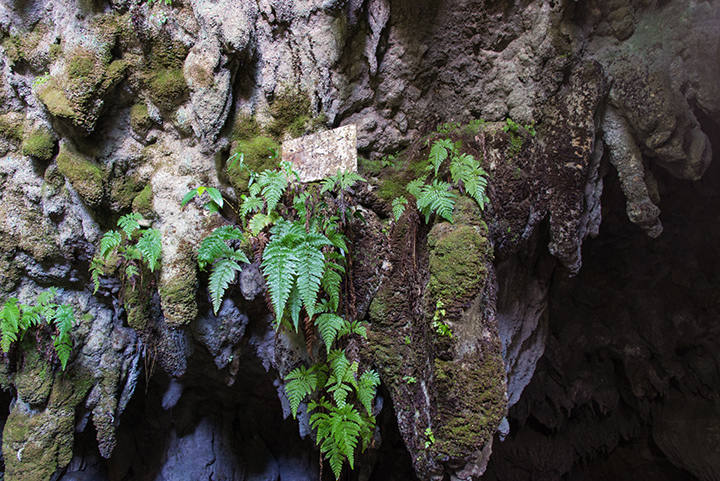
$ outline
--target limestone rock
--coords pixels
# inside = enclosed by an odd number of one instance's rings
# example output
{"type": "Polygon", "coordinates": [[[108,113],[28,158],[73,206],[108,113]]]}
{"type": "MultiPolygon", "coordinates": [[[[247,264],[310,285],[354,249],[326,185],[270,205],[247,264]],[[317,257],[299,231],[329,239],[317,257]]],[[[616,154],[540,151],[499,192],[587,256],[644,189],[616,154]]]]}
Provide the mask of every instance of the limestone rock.
{"type": "Polygon", "coordinates": [[[283,161],[291,162],[298,173],[301,182],[310,182],[334,175],[340,172],[357,172],[357,130],[355,125],[351,124],[340,128],[283,142],[282,157],[283,161]]]}

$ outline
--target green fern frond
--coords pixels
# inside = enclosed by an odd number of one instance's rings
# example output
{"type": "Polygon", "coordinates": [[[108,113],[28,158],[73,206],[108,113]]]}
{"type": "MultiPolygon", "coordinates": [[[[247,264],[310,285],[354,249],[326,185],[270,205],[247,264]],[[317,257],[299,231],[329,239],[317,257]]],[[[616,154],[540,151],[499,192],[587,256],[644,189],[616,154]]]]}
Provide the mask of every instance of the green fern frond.
{"type": "Polygon", "coordinates": [[[330,353],[333,343],[338,336],[337,335],[339,330],[345,321],[343,318],[336,314],[332,313],[323,313],[315,319],[315,323],[326,347],[327,353],[330,353]]]}
{"type": "Polygon", "coordinates": [[[292,324],[295,331],[299,331],[299,323],[300,313],[302,309],[302,299],[299,292],[298,288],[297,283],[293,283],[287,303],[286,308],[289,311],[292,324]]]}
{"type": "Polygon", "coordinates": [[[307,233],[304,240],[294,250],[294,256],[297,260],[296,282],[306,311],[311,319],[314,315],[314,308],[316,303],[325,266],[325,257],[320,247],[326,245],[330,245],[330,241],[323,235],[318,233],[307,233]]]}
{"type": "Polygon", "coordinates": [[[340,328],[337,335],[339,337],[345,336],[347,335],[356,334],[366,339],[367,337],[367,331],[366,327],[368,323],[356,320],[351,322],[345,320],[343,324],[340,328]]]}
{"type": "Polygon", "coordinates": [[[132,279],[132,278],[140,275],[140,271],[136,265],[131,264],[126,266],[125,273],[125,277],[128,279],[132,279]]]}
{"type": "Polygon", "coordinates": [[[321,285],[323,290],[328,297],[330,305],[333,311],[338,309],[340,301],[340,287],[342,280],[341,275],[331,266],[341,267],[332,262],[328,261],[325,265],[325,269],[321,281],[321,285]]]}
{"type": "Polygon", "coordinates": [[[313,368],[307,369],[303,365],[289,373],[285,379],[285,391],[291,406],[293,417],[297,418],[297,411],[301,402],[316,389],[318,378],[317,372],[313,368]]]}
{"type": "Polygon", "coordinates": [[[248,229],[253,236],[257,236],[260,232],[277,221],[281,217],[274,211],[269,214],[258,213],[253,216],[248,223],[248,229]]]}
{"type": "Polygon", "coordinates": [[[130,261],[134,260],[138,260],[138,261],[142,259],[142,254],[136,246],[131,244],[126,246],[124,250],[124,256],[126,260],[130,261]]]}
{"type": "Polygon", "coordinates": [[[283,194],[288,184],[287,178],[284,172],[277,170],[264,170],[258,177],[258,186],[262,189],[261,193],[267,204],[267,213],[272,212],[275,208],[283,194]]]}
{"type": "Polygon", "coordinates": [[[100,281],[99,276],[104,274],[104,270],[105,266],[103,262],[96,258],[92,258],[90,266],[91,277],[94,287],[93,295],[95,294],[99,288],[100,281]]]}
{"type": "Polygon", "coordinates": [[[117,224],[125,233],[128,239],[132,238],[134,231],[140,228],[139,222],[138,221],[142,219],[142,215],[138,213],[132,213],[123,216],[118,220],[117,224]]]}
{"type": "Polygon", "coordinates": [[[23,331],[40,324],[45,316],[52,317],[55,311],[54,307],[46,306],[40,306],[38,305],[34,306],[20,305],[21,314],[18,331],[23,331]]]}
{"type": "Polygon", "coordinates": [[[323,179],[322,183],[321,194],[330,191],[347,191],[356,183],[362,181],[366,181],[364,178],[355,172],[351,171],[340,171],[332,176],[323,179]]]}
{"type": "Polygon", "coordinates": [[[241,271],[240,265],[236,262],[232,260],[223,258],[213,264],[210,275],[208,288],[212,301],[214,315],[218,312],[222,303],[222,299],[229,284],[234,281],[237,272],[241,271]]]}
{"type": "Polygon", "coordinates": [[[395,198],[392,202],[392,208],[393,216],[397,223],[404,212],[407,205],[409,201],[403,196],[395,198]]]}
{"type": "Polygon", "coordinates": [[[137,247],[151,272],[154,272],[161,254],[161,234],[159,230],[155,229],[146,229],[143,233],[137,243],[137,247]]]}
{"type": "Polygon", "coordinates": [[[358,400],[365,408],[368,415],[372,415],[372,402],[375,397],[376,389],[380,384],[380,378],[378,373],[373,370],[367,370],[361,375],[357,385],[357,392],[356,392],[358,400]]]}
{"type": "Polygon", "coordinates": [[[201,270],[204,270],[206,266],[212,263],[217,259],[222,258],[232,258],[235,252],[224,242],[228,240],[243,240],[242,232],[238,229],[232,226],[223,226],[216,229],[202,241],[198,250],[198,263],[201,270]]]}
{"type": "Polygon", "coordinates": [[[429,158],[430,163],[434,168],[435,177],[438,175],[439,168],[444,161],[448,158],[450,152],[454,151],[454,145],[450,138],[445,138],[447,139],[438,140],[433,143],[429,158]]]}
{"type": "Polygon", "coordinates": [[[109,255],[113,250],[119,246],[122,241],[122,233],[112,230],[105,233],[102,238],[100,244],[100,255],[103,259],[107,259],[109,255]]]}
{"type": "Polygon", "coordinates": [[[51,320],[61,334],[65,334],[70,332],[76,321],[73,308],[67,304],[59,305],[51,320]]]}
{"type": "MultiPolygon", "coordinates": [[[[351,469],[354,469],[354,452],[358,444],[361,429],[360,426],[363,422],[359,414],[352,405],[347,404],[333,409],[330,415],[331,432],[336,446],[340,453],[347,457],[351,469]]],[[[336,477],[340,475],[334,471],[336,477]]]]}
{"type": "Polygon", "coordinates": [[[21,318],[21,313],[17,298],[8,298],[0,311],[0,329],[2,332],[2,339],[0,342],[3,352],[7,353],[12,343],[17,340],[17,335],[21,318]]]}
{"type": "Polygon", "coordinates": [[[61,364],[63,372],[66,369],[67,363],[72,352],[72,341],[70,335],[67,333],[61,333],[53,337],[53,344],[61,364]]]}
{"type": "Polygon", "coordinates": [[[38,305],[45,306],[49,305],[52,300],[56,297],[58,293],[58,289],[56,287],[52,287],[48,289],[41,292],[38,296],[36,301],[38,305]]]}
{"type": "Polygon", "coordinates": [[[421,197],[422,189],[424,185],[424,181],[421,177],[408,183],[406,187],[407,192],[417,198],[421,197]]]}
{"type": "Polygon", "coordinates": [[[450,184],[435,179],[432,185],[427,185],[423,187],[420,197],[417,198],[417,207],[425,216],[425,222],[428,223],[432,213],[435,212],[440,216],[452,222],[452,215],[454,207],[456,195],[450,191],[450,184]]]}
{"type": "Polygon", "coordinates": [[[276,328],[279,327],[279,323],[282,318],[285,307],[297,274],[297,267],[298,260],[292,249],[277,242],[273,239],[267,246],[263,253],[263,260],[261,265],[265,278],[266,278],[272,304],[275,311],[276,321],[276,328]]]}
{"type": "Polygon", "coordinates": [[[247,215],[261,210],[264,204],[263,199],[255,195],[245,196],[247,195],[241,195],[242,202],[239,210],[241,217],[247,217],[247,215]]]}

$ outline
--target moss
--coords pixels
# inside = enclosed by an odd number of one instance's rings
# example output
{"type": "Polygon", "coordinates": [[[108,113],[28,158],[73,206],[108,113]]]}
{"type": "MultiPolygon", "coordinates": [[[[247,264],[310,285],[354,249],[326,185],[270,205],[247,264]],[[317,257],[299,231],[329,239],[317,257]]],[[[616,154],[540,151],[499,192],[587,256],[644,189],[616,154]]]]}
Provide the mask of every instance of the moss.
{"type": "Polygon", "coordinates": [[[166,322],[172,326],[180,326],[192,322],[197,316],[198,311],[196,299],[196,275],[190,275],[177,278],[167,283],[160,288],[160,295],[164,314],[166,322]]]}
{"type": "Polygon", "coordinates": [[[297,137],[303,135],[307,130],[307,124],[311,118],[311,105],[309,96],[305,91],[299,88],[286,87],[282,92],[277,95],[270,107],[270,112],[274,120],[269,126],[270,133],[279,138],[288,133],[293,137],[297,137]]]}
{"type": "Polygon", "coordinates": [[[38,97],[53,116],[68,120],[72,125],[87,132],[92,131],[104,104],[104,98],[117,84],[125,75],[125,62],[118,60],[111,63],[111,56],[108,51],[93,51],[81,47],[77,47],[66,55],[64,72],[35,83],[34,87],[38,97]]]}
{"type": "Polygon", "coordinates": [[[110,200],[113,211],[122,211],[130,208],[135,198],[145,187],[143,183],[139,181],[136,175],[123,175],[116,178],[112,181],[110,193],[110,200]]]}
{"type": "Polygon", "coordinates": [[[187,93],[188,88],[181,68],[174,69],[161,69],[152,71],[148,74],[147,81],[148,94],[153,102],[161,108],[167,111],[172,111],[182,102],[187,93]]]}
{"type": "Polygon", "coordinates": [[[143,103],[137,103],[130,109],[130,120],[133,131],[144,137],[152,126],[152,121],[148,113],[147,106],[143,103]]]}
{"type": "MultiPolygon", "coordinates": [[[[280,158],[280,145],[269,137],[257,137],[250,140],[242,140],[237,142],[234,152],[243,154],[243,162],[249,169],[255,172],[261,172],[267,169],[275,169],[279,166],[280,158]]],[[[228,179],[238,193],[247,191],[249,176],[247,169],[241,169],[239,162],[235,162],[227,171],[228,179]]]]}
{"type": "Polygon", "coordinates": [[[89,206],[96,206],[100,204],[104,197],[104,183],[106,178],[106,174],[99,166],[89,159],[81,154],[70,149],[67,143],[63,143],[60,148],[56,161],[57,167],[65,178],[69,181],[80,196],[89,206]]]}
{"type": "Polygon", "coordinates": [[[132,210],[141,214],[146,217],[150,216],[154,213],[153,194],[152,187],[149,183],[143,189],[133,200],[132,205],[132,210]]]}
{"type": "Polygon", "coordinates": [[[46,161],[51,159],[54,153],[57,141],[52,132],[46,127],[42,126],[27,133],[23,139],[22,146],[22,151],[23,155],[35,157],[46,161]]]}
{"type": "Polygon", "coordinates": [[[22,370],[17,373],[15,377],[14,382],[19,398],[32,405],[44,405],[47,401],[53,385],[54,378],[52,368],[44,358],[35,348],[34,339],[28,337],[21,347],[24,353],[24,362],[22,370]]]}
{"type": "Polygon", "coordinates": [[[429,235],[428,242],[430,249],[429,267],[430,277],[428,289],[433,307],[439,299],[447,306],[451,302],[461,301],[477,294],[484,284],[484,279],[486,275],[485,259],[489,251],[489,241],[479,233],[477,227],[466,225],[454,225],[447,223],[435,224],[429,235]]]}
{"type": "Polygon", "coordinates": [[[261,126],[254,116],[243,114],[238,116],[234,124],[232,135],[235,140],[249,140],[262,135],[262,128],[261,126]]]}
{"type": "Polygon", "coordinates": [[[63,51],[63,49],[62,45],[58,43],[54,43],[49,46],[49,53],[50,61],[53,62],[57,61],[62,55],[63,51]]]}
{"type": "Polygon", "coordinates": [[[23,122],[21,117],[14,113],[7,113],[9,114],[0,115],[0,136],[12,141],[21,141],[23,137],[23,122]]]}
{"type": "Polygon", "coordinates": [[[435,448],[444,460],[463,459],[472,454],[490,441],[506,412],[507,404],[505,397],[505,372],[499,346],[489,346],[488,352],[482,355],[478,352],[460,362],[435,359],[434,368],[438,397],[445,400],[439,407],[434,423],[437,428],[435,434],[437,441],[435,448]]]}
{"type": "Polygon", "coordinates": [[[126,313],[128,326],[139,332],[144,332],[151,319],[150,290],[148,276],[141,276],[141,283],[133,288],[127,285],[124,290],[124,305],[126,313]]]}
{"type": "Polygon", "coordinates": [[[37,49],[41,39],[48,31],[48,27],[39,21],[31,31],[9,36],[3,40],[2,44],[9,59],[16,64],[26,62],[31,65],[34,69],[39,70],[47,66],[48,60],[43,54],[43,52],[38,52],[37,49]]]}

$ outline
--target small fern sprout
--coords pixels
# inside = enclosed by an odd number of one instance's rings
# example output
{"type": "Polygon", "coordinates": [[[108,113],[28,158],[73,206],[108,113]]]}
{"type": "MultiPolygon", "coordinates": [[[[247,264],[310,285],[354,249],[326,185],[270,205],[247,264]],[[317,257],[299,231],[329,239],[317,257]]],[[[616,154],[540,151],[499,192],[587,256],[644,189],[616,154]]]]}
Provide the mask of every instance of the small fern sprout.
{"type": "Polygon", "coordinates": [[[395,198],[392,202],[392,208],[393,216],[397,223],[404,212],[407,205],[409,201],[403,196],[395,198]]]}

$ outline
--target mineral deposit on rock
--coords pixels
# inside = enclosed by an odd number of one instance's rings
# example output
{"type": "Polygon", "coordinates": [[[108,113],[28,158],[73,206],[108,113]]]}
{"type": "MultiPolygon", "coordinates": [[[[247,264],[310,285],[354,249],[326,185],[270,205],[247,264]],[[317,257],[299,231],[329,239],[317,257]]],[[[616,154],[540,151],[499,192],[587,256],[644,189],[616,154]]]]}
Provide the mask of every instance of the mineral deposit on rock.
{"type": "Polygon", "coordinates": [[[357,171],[357,133],[355,124],[351,124],[332,130],[287,141],[283,143],[282,156],[283,161],[288,161],[294,164],[294,168],[299,174],[301,182],[310,182],[322,179],[342,171],[357,171]]]}

